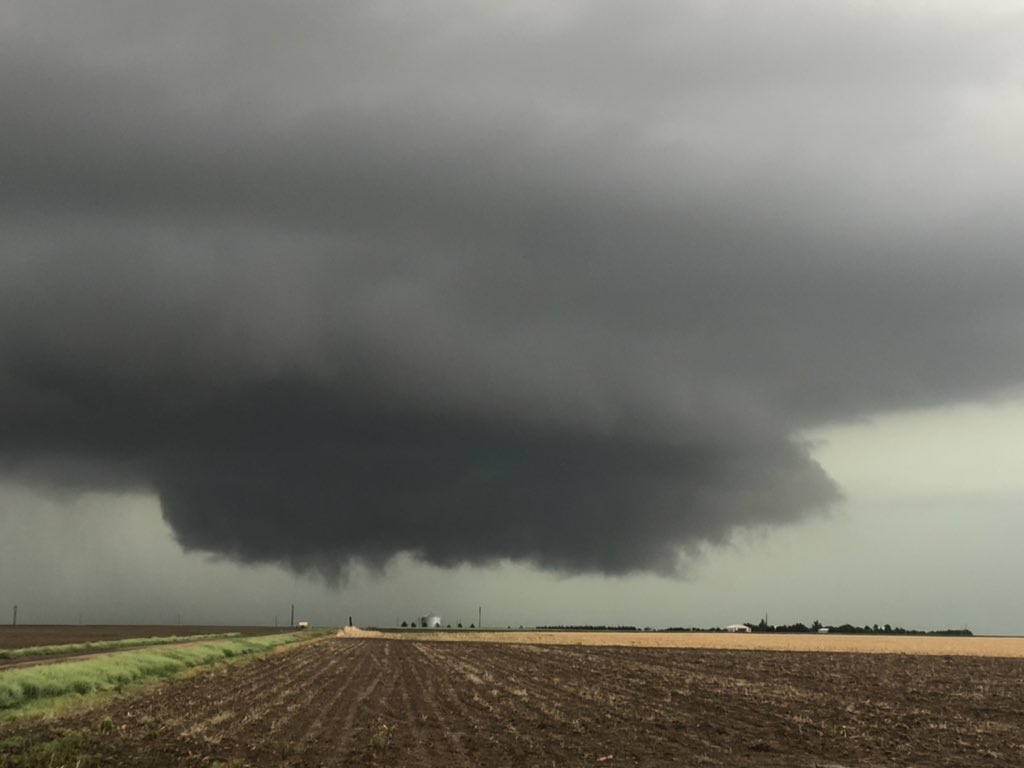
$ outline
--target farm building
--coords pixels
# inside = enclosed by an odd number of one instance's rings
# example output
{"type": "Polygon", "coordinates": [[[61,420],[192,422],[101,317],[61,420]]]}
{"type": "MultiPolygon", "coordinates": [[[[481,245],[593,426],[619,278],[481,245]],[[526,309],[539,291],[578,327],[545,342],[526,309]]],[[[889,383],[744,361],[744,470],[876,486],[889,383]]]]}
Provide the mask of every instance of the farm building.
{"type": "Polygon", "coordinates": [[[748,633],[752,631],[750,627],[744,624],[731,624],[726,627],[726,631],[732,633],[748,633]]]}
{"type": "Polygon", "coordinates": [[[420,626],[423,628],[442,628],[442,621],[440,616],[434,615],[427,615],[420,618],[420,626]]]}

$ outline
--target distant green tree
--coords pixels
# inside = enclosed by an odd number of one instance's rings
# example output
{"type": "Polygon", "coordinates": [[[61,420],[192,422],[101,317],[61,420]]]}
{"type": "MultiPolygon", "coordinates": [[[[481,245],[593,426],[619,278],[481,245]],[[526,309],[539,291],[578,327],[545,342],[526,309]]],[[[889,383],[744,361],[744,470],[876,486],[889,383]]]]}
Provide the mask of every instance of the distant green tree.
{"type": "Polygon", "coordinates": [[[408,627],[408,623],[406,621],[402,621],[401,626],[401,627],[405,628],[408,627]]]}

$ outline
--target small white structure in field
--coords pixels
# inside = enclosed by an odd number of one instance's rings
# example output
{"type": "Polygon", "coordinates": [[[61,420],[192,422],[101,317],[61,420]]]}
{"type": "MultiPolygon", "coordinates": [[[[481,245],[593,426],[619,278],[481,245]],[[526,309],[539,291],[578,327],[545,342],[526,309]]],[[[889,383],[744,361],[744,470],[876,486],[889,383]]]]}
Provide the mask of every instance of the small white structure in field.
{"type": "Polygon", "coordinates": [[[420,626],[423,628],[442,628],[442,621],[440,616],[434,615],[428,615],[420,618],[420,626]]]}
{"type": "Polygon", "coordinates": [[[744,624],[731,624],[726,627],[726,631],[732,633],[749,633],[752,631],[750,627],[744,624]]]}
{"type": "Polygon", "coordinates": [[[309,622],[310,621],[302,620],[296,623],[297,628],[301,630],[308,629],[310,625],[309,622]]]}
{"type": "Polygon", "coordinates": [[[816,631],[820,634],[826,634],[830,631],[828,627],[822,627],[816,631]]]}

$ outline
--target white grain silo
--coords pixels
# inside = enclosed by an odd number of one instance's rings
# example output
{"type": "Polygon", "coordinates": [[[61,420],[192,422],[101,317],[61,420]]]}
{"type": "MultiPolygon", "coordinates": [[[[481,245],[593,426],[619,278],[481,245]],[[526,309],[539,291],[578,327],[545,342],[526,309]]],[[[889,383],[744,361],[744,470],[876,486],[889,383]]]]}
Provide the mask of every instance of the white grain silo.
{"type": "Polygon", "coordinates": [[[423,628],[442,628],[442,621],[440,616],[430,614],[420,618],[420,626],[423,628]]]}

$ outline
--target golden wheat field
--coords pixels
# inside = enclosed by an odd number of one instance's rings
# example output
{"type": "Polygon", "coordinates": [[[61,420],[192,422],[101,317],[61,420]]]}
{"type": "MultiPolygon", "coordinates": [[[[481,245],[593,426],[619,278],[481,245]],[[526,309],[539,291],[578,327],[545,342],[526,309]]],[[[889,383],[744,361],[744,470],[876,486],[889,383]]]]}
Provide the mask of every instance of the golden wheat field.
{"type": "Polygon", "coordinates": [[[1005,658],[1024,658],[1024,637],[953,637],[814,634],[722,633],[519,631],[487,632],[424,632],[398,635],[409,638],[459,642],[524,643],[530,644],[739,650],[928,655],[945,656],[971,656],[1005,658]]]}

